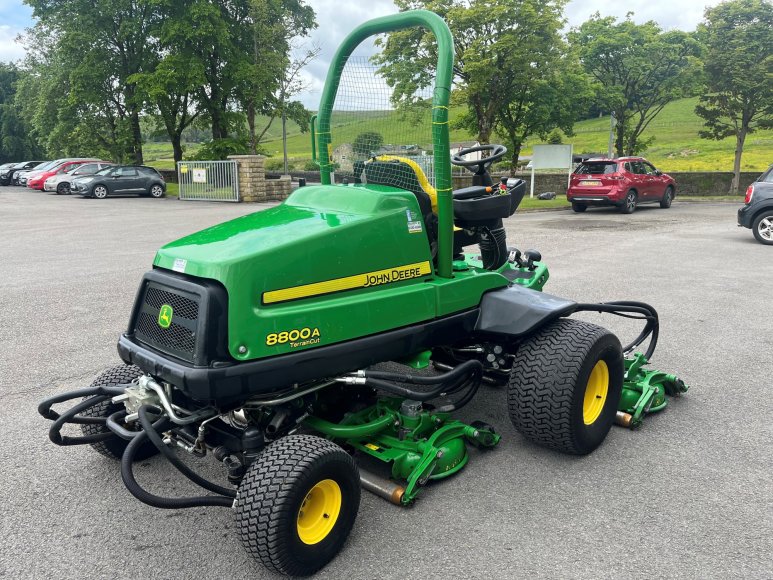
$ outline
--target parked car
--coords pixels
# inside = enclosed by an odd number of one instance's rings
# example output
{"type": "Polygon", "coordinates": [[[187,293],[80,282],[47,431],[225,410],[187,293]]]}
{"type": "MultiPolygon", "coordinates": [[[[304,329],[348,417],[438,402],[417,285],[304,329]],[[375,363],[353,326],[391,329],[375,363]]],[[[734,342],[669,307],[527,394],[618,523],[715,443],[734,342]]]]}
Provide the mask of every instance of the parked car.
{"type": "Polygon", "coordinates": [[[105,168],[115,166],[114,163],[102,161],[96,162],[87,162],[80,165],[72,166],[65,172],[58,172],[45,180],[43,190],[49,192],[55,192],[58,194],[71,194],[70,187],[71,181],[75,178],[92,175],[105,168]]]}
{"type": "Polygon", "coordinates": [[[35,176],[29,176],[27,180],[27,187],[32,189],[43,190],[45,181],[50,177],[54,175],[62,174],[87,162],[98,161],[98,159],[88,158],[84,158],[80,159],[73,159],[64,161],[58,165],[44,171],[36,172],[35,176]]]}
{"type": "Polygon", "coordinates": [[[149,195],[156,198],[164,197],[166,189],[166,184],[160,173],[152,167],[140,166],[116,166],[103,169],[91,176],[76,178],[71,181],[71,192],[79,195],[101,199],[111,195],[122,195],[126,194],[149,195]]]}
{"type": "Polygon", "coordinates": [[[767,245],[773,245],[773,164],[758,179],[747,188],[744,206],[739,209],[737,215],[738,225],[752,229],[754,235],[758,242],[767,245]]]}
{"type": "Polygon", "coordinates": [[[13,184],[16,185],[26,186],[28,179],[35,176],[40,172],[45,171],[57,166],[68,159],[58,159],[43,163],[27,170],[18,171],[14,177],[13,184]]]}
{"type": "Polygon", "coordinates": [[[5,186],[12,184],[18,184],[16,180],[18,172],[30,170],[47,162],[38,160],[36,161],[25,161],[14,164],[8,168],[0,170],[0,185],[5,186]]]}
{"type": "Polygon", "coordinates": [[[572,204],[572,209],[576,212],[584,212],[588,206],[617,206],[622,213],[631,214],[640,203],[659,203],[661,208],[669,208],[676,194],[676,185],[674,179],[657,169],[645,159],[640,157],[624,157],[616,159],[599,158],[587,160],[580,164],[571,175],[570,185],[567,192],[567,198],[572,204]]]}

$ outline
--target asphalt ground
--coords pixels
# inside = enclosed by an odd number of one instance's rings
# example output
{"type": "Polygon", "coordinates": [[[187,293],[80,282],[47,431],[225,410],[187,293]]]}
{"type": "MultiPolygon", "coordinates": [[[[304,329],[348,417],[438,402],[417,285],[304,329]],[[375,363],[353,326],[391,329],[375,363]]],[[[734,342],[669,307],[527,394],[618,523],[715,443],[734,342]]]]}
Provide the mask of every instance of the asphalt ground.
{"type": "MultiPolygon", "coordinates": [[[[546,291],[580,301],[632,299],[651,302],[661,314],[661,337],[653,366],[679,375],[692,389],[634,432],[615,426],[602,447],[585,458],[568,457],[532,445],[515,432],[508,419],[504,390],[485,387],[460,416],[464,419],[481,419],[496,426],[504,440],[491,452],[471,451],[470,463],[460,474],[425,489],[413,508],[401,509],[365,492],[350,542],[319,577],[345,578],[769,578],[773,577],[772,376],[773,249],[756,243],[750,231],[735,227],[736,205],[676,203],[668,210],[645,206],[629,217],[604,209],[574,215],[569,211],[517,214],[507,222],[510,244],[540,250],[552,271],[546,291]]],[[[114,345],[127,320],[141,275],[150,268],[155,248],[184,234],[256,210],[259,206],[129,198],[85,199],[0,187],[0,576],[8,578],[264,578],[270,575],[250,562],[239,544],[231,511],[217,507],[165,512],[140,504],[123,487],[117,465],[85,447],[58,448],[47,439],[48,424],[34,410],[41,398],[86,385],[101,371],[120,362],[114,345]]],[[[171,496],[195,491],[158,457],[139,466],[139,480],[156,492],[171,496]]],[[[638,333],[636,324],[606,316],[602,322],[626,339],[638,333]]],[[[210,478],[220,475],[219,465],[209,459],[197,462],[210,478]]]]}

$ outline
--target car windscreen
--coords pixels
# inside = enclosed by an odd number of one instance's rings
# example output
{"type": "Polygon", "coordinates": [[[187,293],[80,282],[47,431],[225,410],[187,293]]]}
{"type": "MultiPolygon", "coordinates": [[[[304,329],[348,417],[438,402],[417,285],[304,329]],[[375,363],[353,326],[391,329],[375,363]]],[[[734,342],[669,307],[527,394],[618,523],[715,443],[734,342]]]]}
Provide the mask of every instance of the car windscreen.
{"type": "Polygon", "coordinates": [[[600,161],[598,162],[587,162],[581,163],[575,171],[575,173],[579,174],[602,175],[615,173],[617,170],[617,162],[611,161],[604,162],[600,161]]]}
{"type": "Polygon", "coordinates": [[[31,168],[30,171],[46,170],[56,165],[56,162],[52,161],[48,161],[50,162],[44,162],[31,168]]]}
{"type": "Polygon", "coordinates": [[[74,169],[69,172],[75,175],[83,175],[92,174],[96,173],[99,167],[99,164],[93,163],[88,164],[83,164],[74,168],[74,169]]]}
{"type": "Polygon", "coordinates": [[[769,168],[767,172],[761,175],[759,179],[757,180],[758,182],[773,183],[773,166],[769,168]]]}
{"type": "Polygon", "coordinates": [[[115,168],[111,166],[112,167],[107,167],[101,170],[96,172],[95,175],[107,175],[112,172],[115,168]]]}

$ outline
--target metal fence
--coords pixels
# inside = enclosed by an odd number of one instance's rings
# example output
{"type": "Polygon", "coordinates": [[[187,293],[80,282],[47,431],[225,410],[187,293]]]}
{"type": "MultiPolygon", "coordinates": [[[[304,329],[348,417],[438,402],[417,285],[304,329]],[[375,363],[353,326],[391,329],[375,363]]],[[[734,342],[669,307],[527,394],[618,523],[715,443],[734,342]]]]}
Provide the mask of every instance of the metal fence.
{"type": "Polygon", "coordinates": [[[182,161],[177,163],[177,169],[179,188],[179,200],[225,201],[236,202],[240,201],[237,166],[237,162],[232,160],[226,161],[182,161]]]}

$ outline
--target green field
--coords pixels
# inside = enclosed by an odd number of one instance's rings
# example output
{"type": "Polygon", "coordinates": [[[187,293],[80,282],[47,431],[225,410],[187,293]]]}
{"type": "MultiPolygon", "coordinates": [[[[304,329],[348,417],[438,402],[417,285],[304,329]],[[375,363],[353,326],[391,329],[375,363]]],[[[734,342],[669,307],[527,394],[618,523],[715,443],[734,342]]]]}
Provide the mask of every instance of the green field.
{"type": "MultiPolygon", "coordinates": [[[[644,155],[664,171],[732,171],[735,142],[732,137],[719,142],[699,138],[702,122],[694,113],[696,98],[679,100],[668,105],[650,125],[643,137],[655,136],[655,140],[644,155]]],[[[376,131],[384,137],[385,144],[424,144],[431,132],[431,125],[425,114],[421,121],[406,120],[396,112],[375,111],[371,113],[335,113],[332,123],[333,144],[353,141],[362,131],[376,131]]],[[[575,153],[605,153],[608,141],[609,117],[580,121],[575,126],[575,136],[563,138],[564,143],[573,143],[575,153]]],[[[773,160],[773,130],[753,132],[747,139],[742,162],[742,171],[763,171],[773,160]]],[[[310,135],[301,133],[297,125],[288,123],[288,152],[293,168],[301,169],[311,157],[310,135]]],[[[171,145],[167,143],[147,143],[145,147],[146,162],[158,168],[173,168],[171,145]]],[[[273,158],[267,163],[270,168],[281,166],[282,151],[281,124],[275,121],[268,134],[273,137],[261,144],[273,158]]],[[[467,141],[473,138],[464,131],[451,130],[451,142],[467,141]]],[[[529,141],[523,155],[531,154],[531,146],[542,141],[536,139],[529,141]]],[[[186,144],[186,155],[194,154],[197,144],[186,144]]],[[[462,109],[451,109],[450,115],[452,123],[462,109]]]]}

